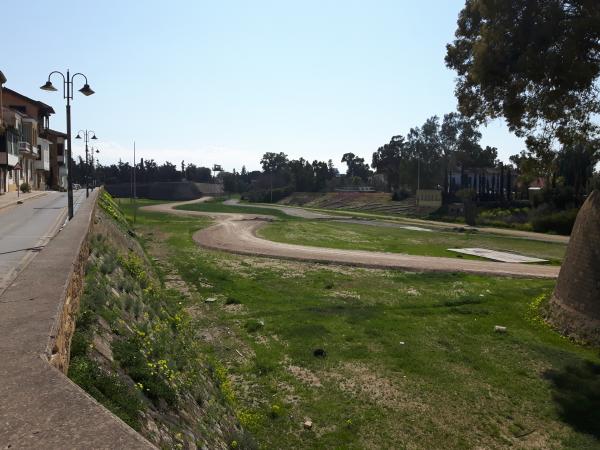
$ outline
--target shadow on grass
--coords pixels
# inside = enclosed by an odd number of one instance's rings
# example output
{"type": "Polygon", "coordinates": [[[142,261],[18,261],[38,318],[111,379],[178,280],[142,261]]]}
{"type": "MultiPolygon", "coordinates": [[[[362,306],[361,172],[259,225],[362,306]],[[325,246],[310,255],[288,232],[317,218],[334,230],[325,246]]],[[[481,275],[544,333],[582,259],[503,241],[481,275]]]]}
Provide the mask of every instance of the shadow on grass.
{"type": "Polygon", "coordinates": [[[600,439],[600,364],[596,364],[589,361],[585,361],[575,366],[571,365],[560,371],[550,370],[544,374],[553,384],[553,398],[557,405],[559,413],[561,419],[578,431],[590,434],[600,439]]]}

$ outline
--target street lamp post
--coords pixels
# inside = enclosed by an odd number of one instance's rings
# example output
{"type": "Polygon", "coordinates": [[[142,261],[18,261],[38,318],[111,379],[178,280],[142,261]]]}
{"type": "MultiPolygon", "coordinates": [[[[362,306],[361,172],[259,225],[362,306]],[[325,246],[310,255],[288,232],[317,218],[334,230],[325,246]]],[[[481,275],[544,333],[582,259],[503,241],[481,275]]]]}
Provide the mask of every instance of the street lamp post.
{"type": "Polygon", "coordinates": [[[63,97],[66,101],[67,138],[68,149],[67,150],[67,173],[68,185],[67,189],[68,205],[68,217],[70,221],[73,217],[73,197],[72,174],[72,151],[71,128],[71,107],[70,102],[73,98],[73,81],[75,77],[79,75],[85,79],[85,85],[78,91],[87,96],[94,94],[88,83],[87,77],[81,73],[75,73],[72,77],[67,69],[66,76],[61,71],[54,71],[49,74],[47,82],[39,88],[48,91],[57,91],[51,81],[52,75],[59,74],[63,79],[63,97]]]}
{"type": "MultiPolygon", "coordinates": [[[[91,130],[80,130],[77,134],[76,139],[82,139],[81,135],[83,132],[85,144],[85,172],[86,194],[86,198],[90,197],[89,196],[89,167],[88,144],[89,140],[97,140],[95,132],[91,130]],[[90,139],[90,133],[92,136],[90,139]]],[[[92,155],[92,161],[93,159],[93,153],[92,155]]]]}
{"type": "MultiPolygon", "coordinates": [[[[93,154],[94,152],[92,152],[92,165],[94,173],[94,184],[95,188],[98,184],[99,186],[99,181],[96,170],[97,165],[99,165],[99,157],[97,156],[96,157],[95,166],[94,163],[94,158],[93,154]]],[[[100,150],[99,149],[95,149],[96,156],[100,153],[100,150]]]]}

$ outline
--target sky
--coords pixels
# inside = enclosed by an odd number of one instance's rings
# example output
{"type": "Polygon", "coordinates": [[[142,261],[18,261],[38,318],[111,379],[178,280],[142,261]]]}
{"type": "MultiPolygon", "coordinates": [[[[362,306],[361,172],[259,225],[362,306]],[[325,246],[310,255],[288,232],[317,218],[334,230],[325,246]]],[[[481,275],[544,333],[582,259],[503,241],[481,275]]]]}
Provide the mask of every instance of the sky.
{"type": "MultiPolygon", "coordinates": [[[[422,125],[428,117],[456,111],[454,92],[455,73],[444,67],[445,45],[453,39],[457,17],[465,0],[436,0],[429,2],[402,0],[314,0],[126,1],[32,1],[28,3],[26,16],[22,2],[3,2],[0,13],[3,17],[3,49],[0,68],[8,79],[6,86],[53,106],[57,113],[51,118],[51,128],[66,131],[63,92],[48,93],[39,89],[52,70],[83,72],[96,94],[87,98],[76,91],[72,107],[73,134],[82,128],[95,131],[101,164],[132,160],[133,141],[140,158],[208,166],[221,163],[225,170],[258,169],[264,152],[284,152],[291,158],[332,160],[338,168],[343,153],[352,152],[370,162],[372,153],[394,135],[407,133],[411,127],[422,125]]],[[[523,142],[510,133],[502,121],[496,121],[483,128],[482,145],[497,146],[502,161],[524,148],[523,142]]],[[[74,140],[74,156],[83,154],[83,143],[74,140]]],[[[84,79],[75,77],[75,90],[82,87],[84,79]]],[[[60,76],[51,79],[59,88],[60,76]]]]}

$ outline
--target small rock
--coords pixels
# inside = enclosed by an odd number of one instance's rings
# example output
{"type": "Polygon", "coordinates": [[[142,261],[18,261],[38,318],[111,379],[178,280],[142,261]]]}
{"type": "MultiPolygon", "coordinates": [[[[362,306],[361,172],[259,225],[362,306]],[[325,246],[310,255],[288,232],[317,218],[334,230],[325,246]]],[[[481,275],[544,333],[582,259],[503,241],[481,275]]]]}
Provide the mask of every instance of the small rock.
{"type": "Polygon", "coordinates": [[[24,203],[22,202],[24,201],[19,200],[18,202],[17,200],[17,204],[19,204],[19,205],[24,203]]]}
{"type": "Polygon", "coordinates": [[[218,300],[214,297],[209,297],[205,299],[205,302],[208,303],[213,303],[217,301],[218,300]]]}
{"type": "Polygon", "coordinates": [[[505,326],[501,326],[497,325],[494,327],[494,331],[498,333],[505,333],[507,332],[507,328],[505,326]]]}
{"type": "Polygon", "coordinates": [[[403,341],[398,342],[401,344],[399,345],[403,345],[406,343],[403,341]]]}
{"type": "Polygon", "coordinates": [[[309,419],[307,420],[305,420],[303,424],[304,429],[309,430],[311,430],[313,425],[312,421],[309,419]]]}

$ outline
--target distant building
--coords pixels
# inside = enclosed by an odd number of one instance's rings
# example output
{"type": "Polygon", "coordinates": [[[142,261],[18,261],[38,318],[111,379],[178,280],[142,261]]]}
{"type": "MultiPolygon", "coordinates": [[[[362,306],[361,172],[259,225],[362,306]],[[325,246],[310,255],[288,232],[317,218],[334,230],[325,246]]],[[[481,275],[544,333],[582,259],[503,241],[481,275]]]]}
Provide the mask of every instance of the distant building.
{"type": "Polygon", "coordinates": [[[516,181],[512,168],[503,166],[502,164],[496,167],[492,167],[465,169],[456,168],[448,171],[447,188],[447,193],[451,195],[462,189],[468,189],[472,190],[476,193],[477,199],[482,201],[491,200],[510,199],[515,191],[516,181]]]}

